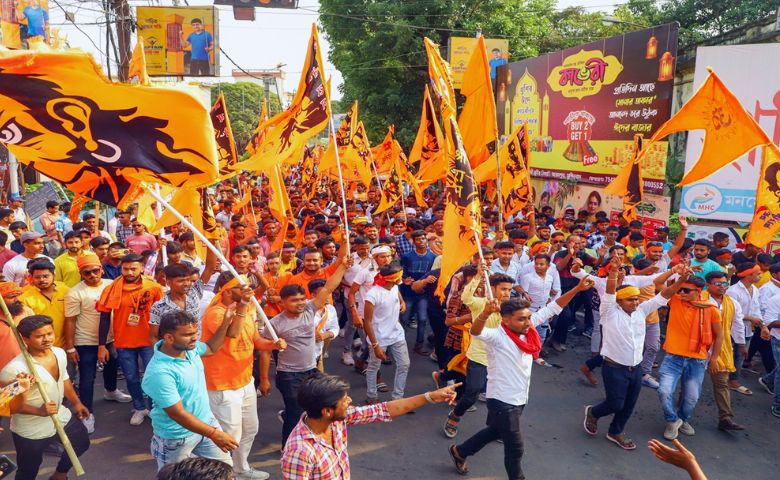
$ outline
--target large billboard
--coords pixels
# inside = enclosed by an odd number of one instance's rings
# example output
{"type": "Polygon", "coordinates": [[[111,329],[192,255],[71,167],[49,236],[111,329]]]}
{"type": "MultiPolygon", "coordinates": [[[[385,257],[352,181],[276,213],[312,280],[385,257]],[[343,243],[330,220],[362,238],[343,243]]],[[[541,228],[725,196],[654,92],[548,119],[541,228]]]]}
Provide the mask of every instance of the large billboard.
{"type": "Polygon", "coordinates": [[[2,38],[2,46],[9,48],[28,48],[33,41],[49,42],[49,10],[47,0],[1,0],[0,5],[0,34],[2,38]]]}
{"type": "Polygon", "coordinates": [[[218,51],[218,10],[214,7],[138,7],[136,12],[138,28],[137,35],[144,38],[144,50],[148,75],[155,76],[214,76],[219,74],[218,51]]]}
{"type": "MultiPolygon", "coordinates": [[[[628,161],[632,151],[634,134],[641,134],[648,138],[670,117],[675,63],[677,52],[678,25],[673,23],[621,35],[499,67],[496,88],[499,128],[506,136],[521,122],[528,121],[532,152],[531,173],[536,178],[567,180],[602,185],[608,184],[628,161]]],[[[645,192],[660,193],[663,189],[668,143],[658,141],[644,157],[643,170],[645,192]]]]}
{"type": "MultiPolygon", "coordinates": [[[[724,83],[776,144],[780,141],[780,45],[775,43],[762,44],[708,47],[698,47],[694,79],[694,88],[698,88],[707,78],[707,67],[711,66],[724,83]]],[[[680,207],[680,213],[708,220],[724,221],[752,222],[755,205],[755,192],[761,168],[762,149],[758,148],[702,180],[683,188],[680,207]]],[[[700,156],[704,132],[695,129],[688,134],[685,168],[687,173],[700,156]]]]}
{"type": "MultiPolygon", "coordinates": [[[[448,45],[448,58],[451,68],[454,88],[460,89],[465,71],[473,52],[477,45],[478,39],[474,37],[450,37],[448,45]]],[[[508,39],[491,39],[485,38],[485,44],[491,71],[491,79],[495,80],[497,69],[499,66],[508,64],[509,52],[509,43],[508,39]]]]}

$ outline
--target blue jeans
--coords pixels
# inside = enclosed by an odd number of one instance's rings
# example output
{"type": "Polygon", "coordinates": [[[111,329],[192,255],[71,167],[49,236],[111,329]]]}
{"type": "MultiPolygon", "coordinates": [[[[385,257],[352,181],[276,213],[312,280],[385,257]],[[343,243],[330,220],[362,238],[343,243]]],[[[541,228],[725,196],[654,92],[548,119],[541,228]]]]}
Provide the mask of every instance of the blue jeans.
{"type": "MultiPolygon", "coordinates": [[[[79,374],[78,397],[91,413],[93,409],[94,386],[97,370],[97,354],[98,346],[94,345],[87,346],[75,346],[79,357],[78,368],[79,374]]],[[[110,392],[115,391],[117,387],[117,377],[118,367],[117,354],[112,344],[107,344],[106,347],[110,353],[108,362],[105,365],[102,373],[105,391],[110,392]]]]}
{"type": "Polygon", "coordinates": [[[453,414],[458,417],[462,417],[470,407],[476,403],[479,394],[485,389],[487,381],[487,367],[471,360],[468,360],[467,367],[466,380],[464,392],[453,409],[453,414]]]}
{"type": "Polygon", "coordinates": [[[291,432],[300,419],[304,411],[298,403],[297,398],[298,389],[303,380],[319,370],[314,369],[301,372],[291,372],[277,371],[275,381],[276,386],[283,398],[285,408],[283,413],[282,442],[282,446],[284,446],[291,432]]]}
{"type": "Polygon", "coordinates": [[[769,372],[762,377],[765,384],[767,384],[774,392],[774,398],[773,405],[780,408],[780,382],[780,340],[774,337],[771,337],[771,347],[775,362],[775,368],[770,372],[769,372]]]}
{"type": "MultiPolygon", "coordinates": [[[[393,344],[381,347],[385,350],[387,355],[393,359],[395,366],[395,373],[393,385],[392,400],[403,399],[410,362],[407,345],[405,339],[393,344]]],[[[377,388],[377,375],[382,361],[375,355],[373,350],[369,350],[369,359],[366,373],[367,395],[368,399],[375,399],[378,397],[377,388]]]]}
{"type": "Polygon", "coordinates": [[[128,391],[132,398],[133,408],[136,410],[142,410],[151,408],[151,402],[147,403],[144,399],[144,394],[141,385],[140,371],[138,363],[140,357],[144,370],[152,358],[154,350],[152,346],[147,347],[127,348],[117,348],[117,355],[119,363],[124,373],[128,391]]]}
{"type": "MultiPolygon", "coordinates": [[[[152,438],[150,447],[152,456],[156,459],[158,467],[158,471],[168,464],[179,462],[191,456],[218,460],[232,466],[233,462],[230,454],[222,451],[211,439],[197,434],[193,434],[187,437],[174,439],[165,439],[154,434],[152,438]]],[[[221,429],[218,422],[212,418],[211,425],[221,429]]]]}
{"type": "Polygon", "coordinates": [[[406,310],[401,316],[401,323],[405,325],[409,325],[412,313],[414,313],[417,321],[416,345],[424,344],[426,328],[428,324],[428,298],[422,295],[414,295],[404,299],[406,306],[406,310]]]}
{"type": "Polygon", "coordinates": [[[659,369],[659,384],[658,393],[665,419],[667,423],[675,422],[678,418],[687,421],[691,418],[695,407],[700,395],[707,362],[703,359],[690,358],[667,353],[663,359],[659,369]],[[679,408],[675,407],[674,394],[679,380],[681,384],[681,399],[679,408]]]}

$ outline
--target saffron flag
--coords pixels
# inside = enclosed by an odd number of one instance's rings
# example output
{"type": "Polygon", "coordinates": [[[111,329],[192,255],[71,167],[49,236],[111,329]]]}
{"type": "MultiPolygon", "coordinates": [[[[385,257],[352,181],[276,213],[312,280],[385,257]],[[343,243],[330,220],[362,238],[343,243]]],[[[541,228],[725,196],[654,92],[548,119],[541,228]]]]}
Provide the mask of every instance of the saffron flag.
{"type": "Polygon", "coordinates": [[[439,46],[426,37],[424,43],[427,55],[429,75],[431,91],[439,104],[443,123],[446,125],[450,116],[454,117],[456,114],[456,99],[454,91],[450,66],[441,56],[439,46]]]}
{"type": "Polygon", "coordinates": [[[780,150],[773,142],[763,145],[762,167],[756,190],[756,200],[753,220],[745,241],[762,249],[767,245],[780,229],[780,150]]]}
{"type": "Polygon", "coordinates": [[[257,152],[264,139],[269,126],[268,122],[269,118],[267,101],[264,97],[257,126],[250,137],[250,139],[245,148],[245,151],[253,155],[257,152]]]}
{"type": "Polygon", "coordinates": [[[356,131],[358,122],[358,103],[356,100],[352,105],[349,111],[342,119],[335,133],[335,143],[331,135],[329,135],[328,147],[320,161],[319,168],[321,170],[333,169],[337,168],[336,153],[337,149],[341,162],[344,161],[343,157],[352,137],[356,131]]]}
{"type": "Polygon", "coordinates": [[[674,132],[705,129],[704,142],[700,157],[690,170],[684,176],[679,185],[688,185],[707,177],[754,148],[771,142],[759,125],[711,69],[709,76],[688,102],[673,116],[658,129],[651,140],[656,141],[674,132]]]}
{"type": "Polygon", "coordinates": [[[235,143],[223,93],[220,92],[217,100],[210,110],[210,116],[214,130],[215,140],[218,149],[219,165],[219,175],[222,180],[230,178],[239,172],[232,169],[238,160],[235,143]]]}
{"type": "Polygon", "coordinates": [[[291,216],[291,206],[280,168],[276,166],[265,172],[268,176],[269,180],[269,190],[268,207],[273,217],[277,219],[280,223],[284,223],[289,213],[291,216]]]}
{"type": "Polygon", "coordinates": [[[399,144],[398,148],[400,152],[398,158],[399,175],[402,181],[406,182],[410,187],[415,196],[415,200],[418,205],[422,207],[427,207],[424,196],[423,191],[416,178],[412,173],[406,156],[401,149],[399,144]]]}
{"type": "Polygon", "coordinates": [[[267,132],[261,149],[247,160],[236,165],[237,169],[252,171],[263,170],[281,163],[294,153],[299,151],[304,144],[327,126],[330,116],[330,103],[323,76],[324,66],[321,55],[321,45],[318,39],[316,25],[313,23],[306,58],[297,90],[289,108],[280,114],[277,122],[267,132]]]}
{"type": "Polygon", "coordinates": [[[133,51],[128,70],[128,80],[136,79],[140,85],[148,86],[151,82],[146,67],[145,51],[144,40],[142,36],[139,36],[133,51]]]}
{"type": "Polygon", "coordinates": [[[443,136],[434,108],[427,84],[424,92],[423,105],[420,123],[415,141],[408,158],[412,164],[418,163],[417,180],[424,185],[444,179],[446,170],[446,155],[443,136]]]}
{"type": "Polygon", "coordinates": [[[105,77],[87,52],[40,52],[0,50],[0,141],[24,164],[61,183],[75,194],[92,198],[115,207],[142,182],[168,184],[176,188],[211,184],[217,176],[217,151],[208,110],[194,97],[180,90],[157,87],[140,88],[125,84],[115,84],[105,77]]]}
{"type": "Polygon", "coordinates": [[[80,214],[84,204],[90,200],[89,198],[80,195],[76,195],[72,200],[70,209],[68,213],[68,218],[72,221],[70,222],[76,223],[80,221],[80,214]]]}
{"type": "Polygon", "coordinates": [[[400,168],[396,159],[396,163],[390,171],[387,179],[383,182],[380,202],[375,211],[372,211],[372,215],[376,215],[383,212],[396,204],[400,200],[403,193],[403,186],[401,182],[401,177],[399,173],[400,168]]]}
{"type": "MultiPolygon", "coordinates": [[[[509,218],[523,208],[531,199],[530,150],[528,135],[528,124],[524,121],[515,131],[499,151],[501,183],[501,194],[503,202],[503,211],[505,218],[509,218]]],[[[487,163],[496,164],[492,160],[487,163]]]]}
{"type": "Polygon", "coordinates": [[[373,176],[372,171],[372,165],[373,159],[370,145],[363,123],[359,121],[356,127],[342,158],[343,165],[347,166],[355,172],[354,176],[358,179],[367,187],[371,186],[373,176]]]}
{"type": "Polygon", "coordinates": [[[496,146],[498,135],[496,119],[496,108],[485,45],[484,37],[480,36],[471,57],[464,74],[460,93],[466,97],[458,122],[459,128],[462,133],[464,145],[472,167],[479,165],[489,158],[491,154],[489,145],[496,146]]]}
{"type": "Polygon", "coordinates": [[[481,234],[481,225],[478,187],[473,177],[471,167],[453,114],[445,123],[446,140],[448,163],[444,201],[445,206],[441,272],[435,294],[443,300],[445,288],[454,274],[479,248],[478,241],[481,234]]]}
{"type": "Polygon", "coordinates": [[[638,219],[636,208],[637,204],[641,202],[643,197],[643,180],[641,170],[641,160],[644,152],[642,148],[643,140],[641,135],[635,135],[634,140],[634,149],[630,159],[618,175],[603,191],[609,194],[623,197],[623,216],[627,222],[638,219]]]}

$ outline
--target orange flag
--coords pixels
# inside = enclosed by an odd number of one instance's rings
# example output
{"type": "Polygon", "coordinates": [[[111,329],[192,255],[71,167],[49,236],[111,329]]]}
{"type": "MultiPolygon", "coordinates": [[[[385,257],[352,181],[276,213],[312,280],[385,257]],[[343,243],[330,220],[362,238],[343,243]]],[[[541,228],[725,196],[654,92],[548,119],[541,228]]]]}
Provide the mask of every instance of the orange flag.
{"type": "Polygon", "coordinates": [[[627,222],[638,219],[636,208],[637,204],[641,202],[643,197],[643,180],[641,170],[641,158],[644,153],[642,149],[643,143],[642,135],[635,135],[634,140],[634,149],[630,159],[618,175],[603,191],[609,194],[623,197],[623,216],[627,222]]]}
{"type": "Polygon", "coordinates": [[[370,187],[373,177],[371,164],[373,160],[370,144],[362,122],[358,122],[356,127],[342,158],[342,163],[347,166],[355,172],[355,177],[361,181],[366,187],[370,187]]]}
{"type": "Polygon", "coordinates": [[[232,169],[238,160],[235,143],[223,93],[220,92],[217,100],[210,110],[210,115],[214,131],[219,159],[219,175],[222,180],[235,176],[238,172],[232,169]]]}
{"type": "Polygon", "coordinates": [[[454,117],[456,114],[456,99],[453,86],[450,65],[440,56],[439,46],[426,37],[424,43],[428,60],[428,67],[431,92],[440,105],[443,123],[446,125],[450,116],[454,117]]]}
{"type": "Polygon", "coordinates": [[[754,216],[748,233],[745,242],[752,244],[760,248],[764,248],[780,229],[780,148],[771,142],[763,146],[763,150],[761,174],[758,180],[754,216]]]}
{"type": "Polygon", "coordinates": [[[267,101],[264,97],[263,101],[257,127],[256,127],[251,136],[249,141],[246,146],[245,151],[253,155],[257,152],[265,137],[266,132],[270,126],[268,123],[268,108],[267,101]]]}
{"type": "Polygon", "coordinates": [[[372,215],[376,215],[394,206],[400,199],[403,192],[403,186],[401,182],[401,177],[399,173],[400,168],[396,159],[396,164],[390,171],[387,179],[383,183],[382,187],[383,187],[380,203],[372,213],[372,215]]]}
{"type": "Polygon", "coordinates": [[[76,223],[80,221],[80,214],[84,204],[90,200],[89,198],[81,195],[75,195],[71,203],[71,207],[68,213],[68,218],[72,221],[70,222],[76,223]]]}
{"type": "Polygon", "coordinates": [[[140,85],[150,85],[150,79],[146,67],[146,63],[144,47],[144,40],[142,36],[139,36],[130,61],[128,72],[128,80],[137,79],[140,85]]]}
{"type": "Polygon", "coordinates": [[[463,137],[464,147],[473,168],[482,163],[490,157],[489,145],[494,145],[498,137],[496,118],[496,109],[484,39],[480,36],[464,74],[460,93],[467,97],[458,121],[458,125],[463,137]]]}
{"type": "Polygon", "coordinates": [[[373,157],[376,163],[376,168],[378,173],[387,173],[394,168],[400,147],[396,148],[397,141],[395,141],[394,132],[394,125],[390,125],[388,128],[388,132],[382,142],[371,149],[373,157]]]}
{"type": "MultiPolygon", "coordinates": [[[[501,192],[505,218],[508,218],[522,209],[531,199],[530,150],[528,135],[528,122],[523,122],[500,149],[499,156],[501,167],[501,192]]],[[[488,163],[496,164],[492,159],[488,163]]]]}
{"type": "Polygon", "coordinates": [[[444,201],[445,207],[441,271],[435,294],[443,300],[445,288],[454,274],[479,248],[477,241],[482,232],[481,227],[479,195],[478,186],[473,177],[471,169],[454,116],[450,116],[445,126],[448,163],[444,201]]]}
{"type": "Polygon", "coordinates": [[[417,178],[421,184],[425,185],[444,179],[446,171],[446,155],[443,136],[431,98],[427,84],[425,88],[420,124],[414,144],[409,155],[410,164],[419,163],[417,178]]]}
{"type": "Polygon", "coordinates": [[[653,135],[651,141],[655,141],[675,132],[690,130],[705,130],[704,142],[701,154],[698,160],[682,179],[679,185],[686,185],[702,180],[756,147],[771,142],[759,125],[711,69],[709,76],[692,98],[653,135]]]}
{"type": "Polygon", "coordinates": [[[297,90],[289,108],[280,115],[276,124],[267,131],[262,148],[247,160],[236,165],[236,169],[252,171],[263,170],[281,163],[304,146],[308,140],[327,127],[331,113],[328,93],[323,76],[324,72],[324,65],[321,54],[321,45],[318,39],[316,25],[312,24],[311,34],[308,46],[306,58],[297,90]]]}

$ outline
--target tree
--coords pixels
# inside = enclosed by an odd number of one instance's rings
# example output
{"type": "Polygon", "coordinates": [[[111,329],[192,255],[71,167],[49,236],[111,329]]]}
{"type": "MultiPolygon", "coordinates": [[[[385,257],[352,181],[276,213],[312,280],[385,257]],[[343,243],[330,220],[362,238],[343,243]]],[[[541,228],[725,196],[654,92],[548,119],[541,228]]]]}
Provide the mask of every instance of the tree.
{"type": "MultiPolygon", "coordinates": [[[[231,126],[239,155],[243,153],[244,149],[257,125],[262,106],[262,102],[265,97],[264,88],[257,84],[250,82],[237,82],[235,83],[221,83],[214,85],[211,91],[212,105],[217,99],[221,91],[224,95],[231,126]]],[[[269,114],[272,115],[281,112],[281,103],[276,93],[270,93],[269,114]]]]}

